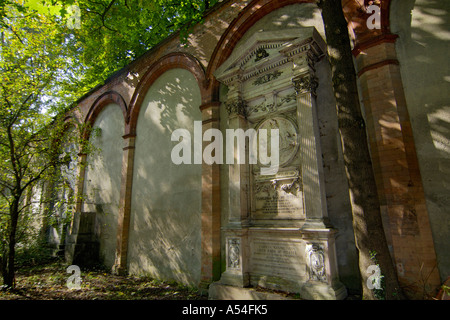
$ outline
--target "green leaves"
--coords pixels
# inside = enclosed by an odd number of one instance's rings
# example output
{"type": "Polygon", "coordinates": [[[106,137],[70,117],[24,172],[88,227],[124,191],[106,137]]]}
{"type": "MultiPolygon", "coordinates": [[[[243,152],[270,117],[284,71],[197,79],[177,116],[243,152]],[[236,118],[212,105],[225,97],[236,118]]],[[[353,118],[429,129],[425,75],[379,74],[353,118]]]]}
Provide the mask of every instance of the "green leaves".
{"type": "Polygon", "coordinates": [[[77,52],[78,60],[84,66],[81,79],[82,86],[86,91],[102,83],[112,74],[146,52],[168,36],[180,30],[182,37],[186,38],[189,30],[194,24],[201,21],[205,10],[217,2],[217,0],[212,1],[156,0],[80,0],[75,3],[80,7],[81,15],[81,28],[73,31],[79,51],[77,52]]]}
{"type": "MultiPolygon", "coordinates": [[[[202,21],[203,16],[207,10],[216,4],[218,0],[38,0],[24,0],[22,5],[12,0],[0,0],[0,21],[2,26],[4,42],[12,41],[11,37],[15,36],[19,40],[7,50],[3,45],[1,56],[7,58],[17,57],[16,66],[22,72],[24,67],[41,66],[47,68],[39,68],[34,73],[36,81],[40,79],[44,82],[45,75],[52,75],[58,80],[46,85],[46,95],[51,97],[46,102],[53,111],[69,106],[95,86],[102,83],[115,72],[119,70],[169,36],[179,31],[181,39],[185,41],[194,25],[202,21]],[[79,8],[79,27],[73,27],[74,11],[69,9],[73,4],[79,8]],[[34,43],[34,52],[25,49],[34,43]],[[46,35],[46,44],[42,40],[41,35],[46,35]],[[40,24],[35,24],[36,20],[40,20],[40,24]],[[34,57],[39,55],[39,61],[34,57]]],[[[9,81],[8,86],[17,79],[10,74],[2,74],[2,83],[9,81]]]]}

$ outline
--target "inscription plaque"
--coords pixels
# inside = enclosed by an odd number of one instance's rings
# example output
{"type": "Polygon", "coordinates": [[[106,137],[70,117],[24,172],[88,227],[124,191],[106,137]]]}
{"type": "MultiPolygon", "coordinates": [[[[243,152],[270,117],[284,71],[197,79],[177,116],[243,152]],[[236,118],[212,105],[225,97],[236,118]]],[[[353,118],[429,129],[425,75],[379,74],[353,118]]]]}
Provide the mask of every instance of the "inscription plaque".
{"type": "Polygon", "coordinates": [[[300,180],[301,178],[298,170],[290,170],[288,171],[280,171],[277,175],[264,179],[260,176],[259,179],[254,181],[254,205],[253,218],[258,219],[304,219],[303,202],[303,197],[302,186],[300,180]]]}
{"type": "Polygon", "coordinates": [[[285,277],[287,275],[304,277],[306,274],[306,266],[305,262],[301,260],[304,250],[304,246],[301,242],[285,241],[270,241],[262,239],[253,239],[252,246],[252,255],[251,259],[253,272],[264,275],[279,276],[285,277]]]}
{"type": "Polygon", "coordinates": [[[255,209],[253,217],[256,219],[265,219],[302,218],[303,216],[303,210],[301,192],[297,190],[293,193],[287,192],[278,187],[275,189],[269,181],[265,183],[259,183],[260,191],[255,194],[255,209]],[[260,190],[264,189],[264,191],[260,190]]]}

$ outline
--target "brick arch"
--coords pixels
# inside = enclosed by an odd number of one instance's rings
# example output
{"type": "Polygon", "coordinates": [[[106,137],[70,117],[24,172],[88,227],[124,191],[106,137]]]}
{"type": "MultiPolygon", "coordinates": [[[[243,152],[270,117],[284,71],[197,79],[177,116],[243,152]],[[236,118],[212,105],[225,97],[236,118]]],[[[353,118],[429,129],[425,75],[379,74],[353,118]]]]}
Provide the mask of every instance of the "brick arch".
{"type": "Polygon", "coordinates": [[[209,64],[206,73],[207,80],[209,85],[209,92],[212,101],[219,101],[219,82],[214,78],[213,74],[218,67],[231,55],[236,45],[246,32],[258,21],[266,15],[276,10],[289,5],[303,3],[315,3],[317,0],[281,0],[277,1],[269,0],[254,0],[248,5],[241,12],[230,24],[226,31],[222,35],[214,50],[209,64]]]}
{"type": "Polygon", "coordinates": [[[344,14],[349,26],[349,30],[353,37],[354,45],[353,54],[356,56],[366,49],[383,42],[394,42],[398,36],[390,32],[390,8],[391,0],[342,0],[342,3],[344,14]],[[366,12],[366,8],[371,4],[374,4],[380,7],[380,15],[381,28],[372,30],[368,28],[366,23],[371,14],[366,12]]]}
{"type": "Polygon", "coordinates": [[[186,53],[173,53],[165,56],[160,59],[152,65],[149,68],[140,80],[131,100],[127,116],[127,124],[125,134],[136,135],[136,130],[137,122],[141,106],[147,92],[151,86],[162,74],[171,69],[178,68],[184,69],[189,71],[193,74],[197,81],[200,89],[203,104],[206,98],[205,85],[205,74],[204,69],[198,60],[186,53]]]}
{"type": "MultiPolygon", "coordinates": [[[[206,76],[210,91],[211,101],[218,101],[219,82],[213,76],[214,71],[230,56],[235,46],[249,28],[266,15],[284,6],[301,3],[315,3],[317,0],[281,0],[277,1],[269,0],[254,0],[233,20],[218,42],[212,55],[210,62],[206,71],[206,76]]],[[[366,0],[342,0],[344,15],[349,24],[349,28],[355,37],[355,48],[353,52],[355,55],[365,48],[382,41],[394,42],[397,36],[390,33],[389,14],[391,0],[372,1],[366,0]],[[380,6],[381,12],[381,30],[371,30],[367,28],[366,22],[370,14],[366,13],[366,7],[372,2],[380,6]]]]}
{"type": "Polygon", "coordinates": [[[63,123],[64,121],[64,129],[66,130],[71,126],[77,128],[80,126],[80,122],[78,118],[73,114],[67,114],[64,118],[63,123]]]}
{"type": "MultiPolygon", "coordinates": [[[[94,125],[95,121],[100,113],[108,104],[113,103],[117,104],[121,108],[124,119],[125,125],[127,121],[127,108],[126,103],[122,96],[118,93],[114,91],[108,91],[99,96],[94,102],[90,108],[85,118],[84,123],[94,125]]],[[[89,132],[84,132],[84,139],[89,139],[89,132]]]]}

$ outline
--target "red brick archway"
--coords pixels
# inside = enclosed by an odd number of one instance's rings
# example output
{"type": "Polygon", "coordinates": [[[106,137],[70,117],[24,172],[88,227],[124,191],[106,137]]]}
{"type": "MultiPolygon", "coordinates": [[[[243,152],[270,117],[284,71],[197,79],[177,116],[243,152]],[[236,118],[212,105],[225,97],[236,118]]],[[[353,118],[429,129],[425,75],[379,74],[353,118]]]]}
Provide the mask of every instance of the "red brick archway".
{"type": "MultiPolygon", "coordinates": [[[[113,103],[117,104],[120,108],[124,117],[124,122],[127,123],[127,108],[126,103],[122,96],[118,93],[114,91],[108,91],[99,96],[94,102],[90,108],[85,118],[84,123],[94,125],[96,119],[100,113],[108,104],[113,103]]],[[[90,134],[89,132],[85,132],[83,138],[87,140],[90,134]]]]}
{"type": "MultiPolygon", "coordinates": [[[[356,55],[366,48],[381,42],[395,42],[397,36],[390,33],[389,12],[391,0],[372,1],[366,0],[342,0],[342,4],[345,16],[349,26],[349,31],[354,37],[355,44],[353,52],[356,55]],[[381,29],[376,29],[372,30],[367,28],[366,22],[370,15],[366,11],[366,7],[372,3],[380,6],[381,16],[381,29]]],[[[233,20],[218,42],[212,55],[206,71],[206,77],[210,99],[213,101],[218,101],[219,84],[213,75],[214,71],[230,56],[236,45],[242,37],[255,23],[266,15],[282,7],[294,4],[305,3],[316,3],[316,0],[280,0],[276,1],[266,0],[254,0],[233,20]]]]}
{"type": "Polygon", "coordinates": [[[190,55],[185,53],[172,53],[163,57],[153,64],[148,69],[141,79],[131,99],[129,109],[127,113],[127,124],[125,134],[135,135],[137,122],[141,106],[147,92],[153,83],[165,72],[171,69],[178,68],[184,69],[189,71],[193,74],[197,81],[199,86],[202,98],[202,103],[204,100],[206,95],[205,90],[205,72],[199,61],[190,55]]]}

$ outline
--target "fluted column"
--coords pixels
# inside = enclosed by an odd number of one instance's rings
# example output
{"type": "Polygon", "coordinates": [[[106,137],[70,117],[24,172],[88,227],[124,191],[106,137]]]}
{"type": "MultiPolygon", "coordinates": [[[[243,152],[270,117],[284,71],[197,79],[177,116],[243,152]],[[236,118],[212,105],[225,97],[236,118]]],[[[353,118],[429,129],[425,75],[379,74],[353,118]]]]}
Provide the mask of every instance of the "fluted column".
{"type": "Polygon", "coordinates": [[[320,139],[318,122],[316,108],[316,89],[318,85],[318,81],[315,75],[312,65],[312,59],[306,54],[301,56],[294,58],[294,63],[292,83],[295,89],[297,100],[297,115],[299,126],[300,146],[304,200],[304,206],[306,222],[302,228],[325,228],[326,226],[324,222],[327,217],[327,211],[323,177],[323,173],[322,154],[320,144],[320,139]]]}

